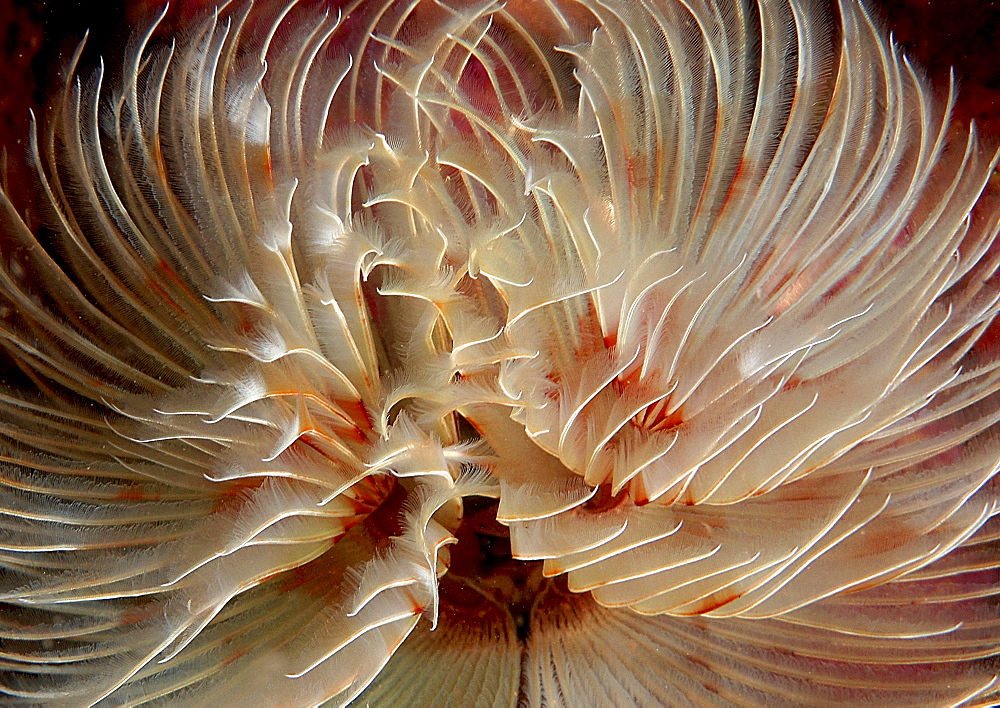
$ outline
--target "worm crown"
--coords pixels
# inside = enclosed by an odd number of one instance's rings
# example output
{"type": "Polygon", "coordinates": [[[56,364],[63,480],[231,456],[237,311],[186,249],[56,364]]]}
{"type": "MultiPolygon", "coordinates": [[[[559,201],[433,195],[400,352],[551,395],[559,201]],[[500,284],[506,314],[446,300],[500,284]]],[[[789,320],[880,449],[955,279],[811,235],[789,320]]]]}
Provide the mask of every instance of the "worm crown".
{"type": "Polygon", "coordinates": [[[1000,378],[996,160],[974,133],[949,124],[953,86],[936,95],[857,1],[572,0],[489,2],[416,1],[230,5],[204,17],[172,41],[140,33],[117,68],[70,72],[30,144],[37,199],[25,216],[0,194],[0,340],[9,363],[0,383],[0,689],[13,704],[217,702],[239,696],[274,705],[463,705],[898,704],[997,700],[1000,378]]]}

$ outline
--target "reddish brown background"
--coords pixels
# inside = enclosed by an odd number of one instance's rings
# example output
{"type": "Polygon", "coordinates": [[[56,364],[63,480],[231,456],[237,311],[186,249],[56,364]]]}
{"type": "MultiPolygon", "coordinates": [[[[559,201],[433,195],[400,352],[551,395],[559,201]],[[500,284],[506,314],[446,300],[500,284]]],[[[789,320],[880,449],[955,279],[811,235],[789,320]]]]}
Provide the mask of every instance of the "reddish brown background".
{"type": "MultiPolygon", "coordinates": [[[[91,30],[84,65],[94,65],[103,50],[113,59],[134,28],[143,27],[163,6],[163,0],[0,0],[0,77],[0,145],[17,152],[27,132],[28,110],[42,105],[58,74],[86,30],[91,30]]],[[[984,132],[1000,140],[1000,61],[996,60],[1000,49],[1000,0],[876,0],[896,38],[941,85],[953,65],[963,85],[956,113],[960,119],[976,118],[984,132]]],[[[214,4],[216,0],[173,0],[161,31],[171,33],[214,4]]]]}

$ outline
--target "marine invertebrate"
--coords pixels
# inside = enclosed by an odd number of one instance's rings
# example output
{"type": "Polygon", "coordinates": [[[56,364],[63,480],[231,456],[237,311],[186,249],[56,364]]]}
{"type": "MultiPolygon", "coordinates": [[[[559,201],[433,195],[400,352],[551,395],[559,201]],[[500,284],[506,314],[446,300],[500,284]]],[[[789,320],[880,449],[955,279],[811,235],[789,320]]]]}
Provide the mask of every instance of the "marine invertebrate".
{"type": "Polygon", "coordinates": [[[997,691],[998,396],[996,199],[983,195],[996,161],[972,131],[950,130],[947,111],[858,4],[562,1],[543,4],[417,1],[352,3],[339,8],[228,6],[167,46],[138,37],[117,76],[70,77],[35,144],[39,195],[28,224],[5,198],[0,324],[10,364],[2,394],[0,516],[3,690],[13,700],[133,703],[243,696],[293,705],[362,700],[556,704],[990,701],[997,691]]]}

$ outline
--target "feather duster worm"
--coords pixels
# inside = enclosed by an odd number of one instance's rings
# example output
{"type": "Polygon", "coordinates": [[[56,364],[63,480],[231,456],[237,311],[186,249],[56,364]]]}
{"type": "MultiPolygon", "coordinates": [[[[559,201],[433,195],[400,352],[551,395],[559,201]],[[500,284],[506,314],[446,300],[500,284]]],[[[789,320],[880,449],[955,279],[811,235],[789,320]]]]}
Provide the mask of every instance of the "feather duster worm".
{"type": "Polygon", "coordinates": [[[245,696],[264,704],[478,705],[987,704],[999,695],[1000,355],[993,323],[1000,305],[994,160],[973,131],[949,127],[950,96],[940,101],[856,0],[833,6],[797,0],[555,0],[545,3],[411,0],[324,7],[227,5],[169,43],[136,36],[120,69],[69,76],[31,144],[38,196],[25,216],[1,196],[0,338],[8,361],[0,391],[0,687],[6,704],[209,702],[245,696]]]}

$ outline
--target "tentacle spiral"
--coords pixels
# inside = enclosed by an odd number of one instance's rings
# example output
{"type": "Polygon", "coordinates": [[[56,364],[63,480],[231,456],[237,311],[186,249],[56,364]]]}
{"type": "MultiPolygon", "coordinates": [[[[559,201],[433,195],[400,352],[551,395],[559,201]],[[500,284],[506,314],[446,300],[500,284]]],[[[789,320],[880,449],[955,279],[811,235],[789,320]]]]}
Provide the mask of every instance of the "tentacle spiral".
{"type": "Polygon", "coordinates": [[[832,5],[796,0],[555,0],[551,2],[417,1],[227,5],[169,43],[138,35],[119,69],[77,73],[74,65],[31,145],[38,200],[22,211],[0,193],[0,340],[9,363],[0,390],[0,687],[12,704],[206,702],[243,695],[283,705],[370,704],[615,705],[991,702],[999,695],[1000,391],[997,159],[975,133],[949,123],[953,87],[943,101],[855,0],[832,5]]]}

